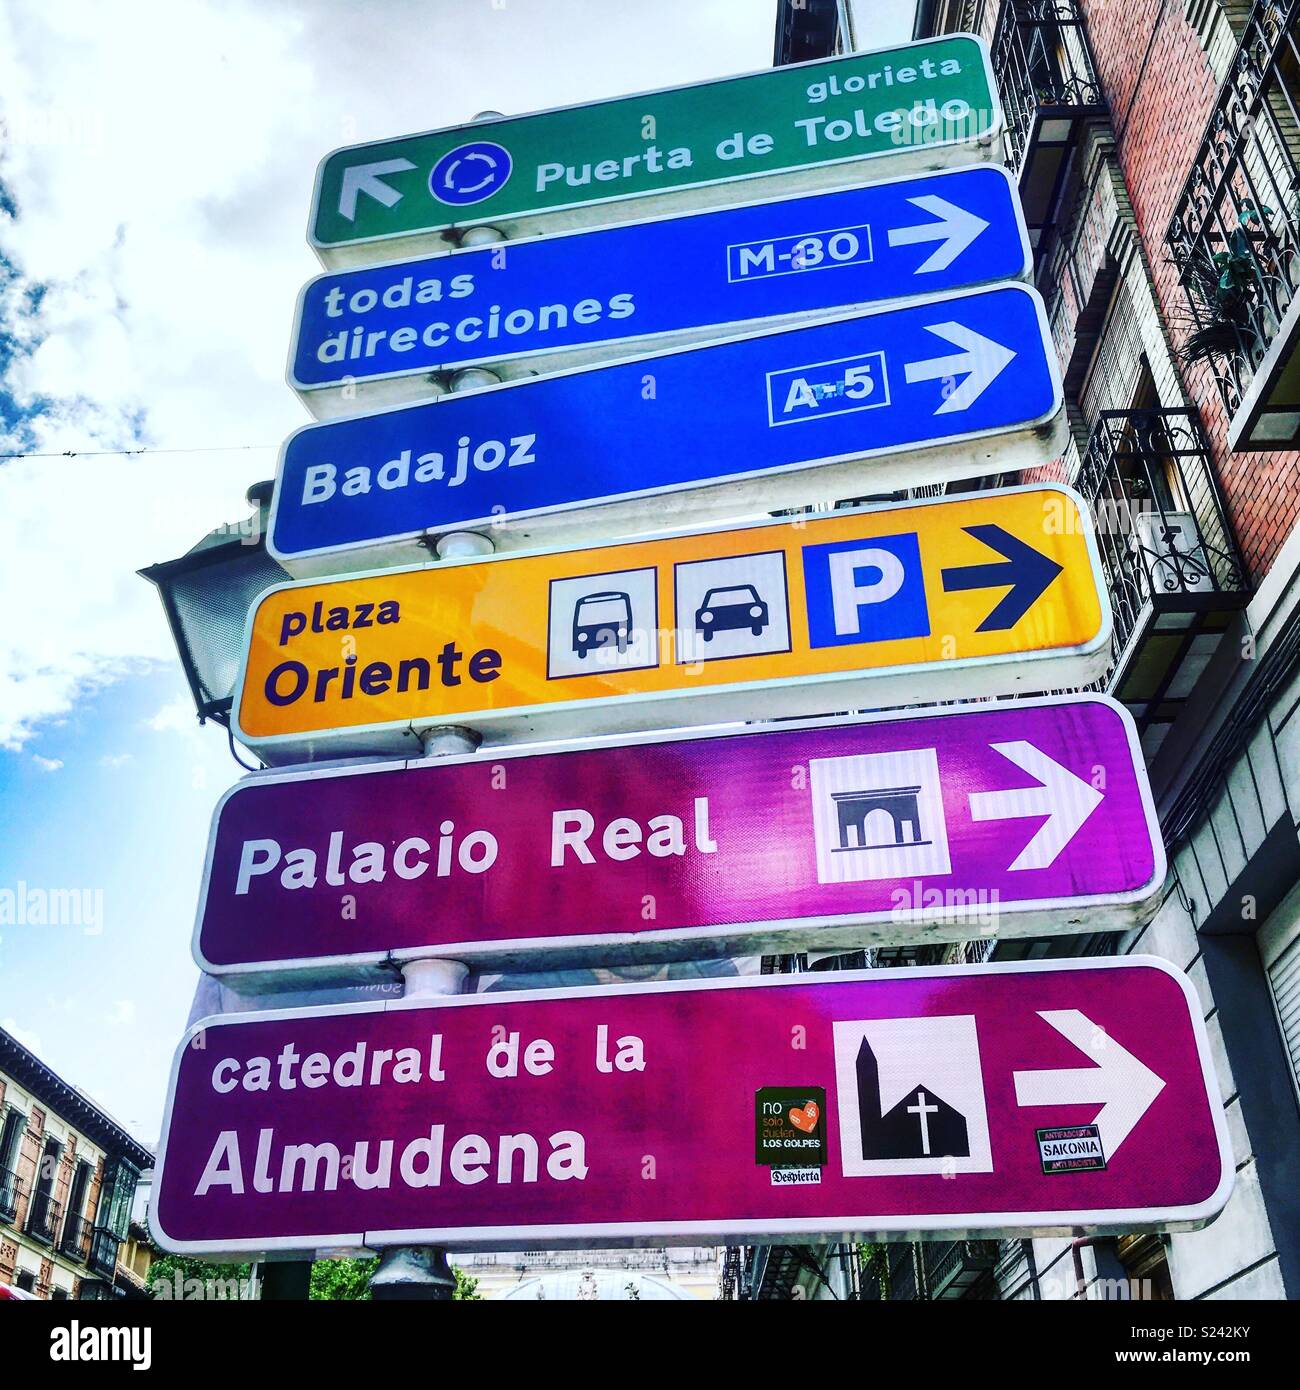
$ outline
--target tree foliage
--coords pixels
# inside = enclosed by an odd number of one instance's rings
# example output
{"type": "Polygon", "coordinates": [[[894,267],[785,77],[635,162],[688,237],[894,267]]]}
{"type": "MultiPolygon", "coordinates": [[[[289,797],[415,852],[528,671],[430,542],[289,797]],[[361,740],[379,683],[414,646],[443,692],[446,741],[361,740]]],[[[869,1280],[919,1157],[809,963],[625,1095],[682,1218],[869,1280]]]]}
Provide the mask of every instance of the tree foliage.
{"type": "MultiPolygon", "coordinates": [[[[183,1297],[188,1284],[193,1298],[196,1283],[208,1289],[234,1287],[246,1288],[253,1267],[249,1264],[219,1264],[185,1256],[163,1255],[152,1260],[148,1276],[148,1287],[154,1291],[159,1284],[167,1284],[169,1292],[162,1297],[171,1297],[179,1279],[183,1297]]],[[[310,1300],[353,1301],[371,1299],[370,1281],[379,1261],[374,1258],[321,1259],[313,1263],[310,1282],[310,1300]]],[[[456,1283],[453,1299],[459,1301],[478,1301],[477,1279],[453,1267],[456,1283]]]]}

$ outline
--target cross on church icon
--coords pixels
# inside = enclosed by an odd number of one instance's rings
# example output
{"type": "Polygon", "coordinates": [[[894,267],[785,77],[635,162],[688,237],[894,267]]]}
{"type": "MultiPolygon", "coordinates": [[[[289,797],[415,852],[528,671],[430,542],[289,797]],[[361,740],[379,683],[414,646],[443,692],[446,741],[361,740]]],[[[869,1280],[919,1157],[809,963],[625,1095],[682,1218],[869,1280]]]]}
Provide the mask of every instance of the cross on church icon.
{"type": "Polygon", "coordinates": [[[992,1165],[982,1071],[974,1016],[956,1015],[935,1017],[908,1017],[836,1022],[833,1027],[841,1163],[845,1177],[913,1174],[990,1172],[992,1165]]]}

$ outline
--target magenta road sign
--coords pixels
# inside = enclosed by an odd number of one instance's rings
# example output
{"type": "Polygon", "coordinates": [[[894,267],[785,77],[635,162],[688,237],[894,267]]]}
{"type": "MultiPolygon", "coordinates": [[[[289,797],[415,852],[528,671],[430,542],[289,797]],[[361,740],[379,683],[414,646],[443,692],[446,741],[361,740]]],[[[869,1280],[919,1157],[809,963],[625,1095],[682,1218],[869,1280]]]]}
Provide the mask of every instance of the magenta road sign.
{"type": "Polygon", "coordinates": [[[685,733],[481,753],[426,762],[374,764],[249,777],[226,794],[215,812],[194,936],[197,962],[213,974],[275,975],[293,969],[343,977],[382,973],[385,959],[440,956],[481,963],[675,958],[708,952],[847,947],[912,939],[930,940],[1122,929],[1141,919],[1165,878],[1165,859],[1134,727],[1123,708],[1103,696],[1074,696],[711,734],[685,733]]]}
{"type": "Polygon", "coordinates": [[[159,1244],[175,1253],[309,1251],[317,1248],[435,1243],[455,1249],[714,1241],[955,1231],[985,1236],[1185,1228],[1207,1223],[1225,1205],[1234,1173],[1197,999],[1186,978],[1157,958],[1135,957],[738,979],[542,991],[215,1017],[192,1028],[176,1055],[150,1214],[159,1244]]]}

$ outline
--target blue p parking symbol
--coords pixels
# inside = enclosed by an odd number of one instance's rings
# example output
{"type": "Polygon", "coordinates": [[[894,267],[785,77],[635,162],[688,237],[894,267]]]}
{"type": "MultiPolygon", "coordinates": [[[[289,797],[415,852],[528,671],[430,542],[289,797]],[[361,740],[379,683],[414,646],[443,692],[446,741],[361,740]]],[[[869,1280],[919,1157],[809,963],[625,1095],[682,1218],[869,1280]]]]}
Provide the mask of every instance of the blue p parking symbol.
{"type": "Polygon", "coordinates": [[[815,648],[929,635],[930,627],[917,537],[915,532],[863,541],[836,542],[802,548],[810,643],[815,648]]]}

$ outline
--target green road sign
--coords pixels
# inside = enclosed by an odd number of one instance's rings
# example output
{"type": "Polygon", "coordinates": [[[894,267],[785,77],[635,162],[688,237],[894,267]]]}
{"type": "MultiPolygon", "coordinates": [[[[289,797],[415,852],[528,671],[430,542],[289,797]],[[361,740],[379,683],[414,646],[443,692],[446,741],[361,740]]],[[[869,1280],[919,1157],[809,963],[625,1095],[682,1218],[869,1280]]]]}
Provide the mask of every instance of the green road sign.
{"type": "Polygon", "coordinates": [[[318,168],[309,238],[327,265],[351,264],[455,246],[464,227],[489,225],[515,236],[644,216],[646,199],[656,199],[656,212],[680,205],[703,207],[736,198],[730,184],[751,178],[787,193],[845,181],[843,165],[893,156],[890,174],[995,155],[1002,122],[986,46],[974,35],[953,35],[890,49],[865,52],[592,104],[499,119],[336,150],[318,168]]]}

